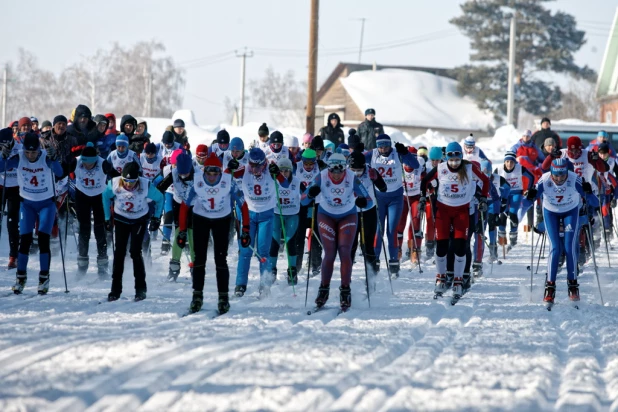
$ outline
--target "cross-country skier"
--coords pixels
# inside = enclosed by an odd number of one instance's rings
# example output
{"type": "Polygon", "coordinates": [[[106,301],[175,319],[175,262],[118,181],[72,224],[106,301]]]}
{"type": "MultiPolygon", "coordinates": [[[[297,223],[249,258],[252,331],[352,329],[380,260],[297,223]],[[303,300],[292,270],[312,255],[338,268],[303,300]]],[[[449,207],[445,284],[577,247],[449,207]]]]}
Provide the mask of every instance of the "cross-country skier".
{"type": "MultiPolygon", "coordinates": [[[[376,197],[379,216],[379,234],[376,239],[375,246],[376,251],[381,250],[385,228],[389,244],[389,271],[397,278],[400,266],[398,256],[397,226],[403,209],[404,195],[402,168],[403,163],[412,169],[420,168],[419,162],[402,143],[395,143],[395,151],[391,145],[391,138],[385,134],[381,134],[376,140],[377,148],[365,154],[367,163],[379,172],[387,185],[387,189],[385,193],[380,192],[376,193],[376,197]],[[388,218],[388,225],[385,227],[388,218]]],[[[375,272],[379,272],[379,260],[375,260],[374,268],[375,272]]]]}
{"type": "Polygon", "coordinates": [[[221,161],[229,149],[230,140],[230,136],[226,129],[221,129],[217,134],[216,141],[209,148],[209,154],[214,152],[221,161]]]}
{"type": "Polygon", "coordinates": [[[77,265],[80,272],[85,273],[88,267],[89,259],[88,253],[91,230],[91,216],[94,221],[94,230],[97,247],[97,263],[99,275],[107,275],[108,269],[107,240],[105,230],[105,214],[103,209],[102,194],[106,188],[106,179],[112,165],[98,155],[94,146],[89,142],[79,158],[71,164],[71,170],[75,175],[75,203],[76,217],[79,223],[78,250],[77,265]]]}
{"type": "MultiPolygon", "coordinates": [[[[170,172],[172,165],[175,161],[175,156],[172,160],[172,156],[176,151],[176,156],[182,151],[178,151],[181,147],[180,143],[176,142],[174,133],[170,130],[166,130],[162,137],[162,142],[157,145],[159,151],[158,156],[163,159],[162,168],[163,166],[163,174],[166,175],[170,172]]],[[[173,186],[170,186],[166,192],[165,197],[163,227],[162,231],[163,235],[161,247],[161,255],[167,255],[172,247],[170,242],[170,238],[172,230],[173,218],[172,202],[173,196],[173,186]]]]}
{"type": "MultiPolygon", "coordinates": [[[[403,175],[404,193],[403,211],[397,227],[397,235],[399,246],[399,252],[398,259],[401,260],[404,234],[408,220],[408,216],[410,219],[410,224],[408,229],[407,256],[411,259],[412,263],[416,264],[420,258],[420,248],[423,236],[421,227],[420,212],[418,208],[418,201],[420,197],[420,183],[425,174],[424,167],[425,163],[423,159],[417,157],[420,167],[415,170],[406,165],[403,166],[404,170],[403,175]]],[[[409,151],[416,156],[417,149],[410,146],[409,151]]]]}
{"type": "Polygon", "coordinates": [[[555,299],[556,279],[561,250],[560,239],[560,223],[562,222],[564,229],[564,248],[566,253],[568,293],[571,301],[579,301],[579,290],[576,271],[577,263],[577,247],[580,223],[579,218],[579,211],[582,201],[585,197],[581,179],[576,173],[569,171],[566,159],[560,158],[552,161],[549,173],[545,173],[534,188],[529,190],[526,197],[528,201],[534,201],[537,197],[542,199],[545,228],[550,242],[550,252],[548,262],[548,272],[544,300],[548,305],[552,305],[555,299]]]}
{"type": "MultiPolygon", "coordinates": [[[[9,241],[9,256],[8,269],[16,269],[19,249],[20,234],[19,229],[19,215],[21,199],[17,175],[17,170],[14,168],[9,168],[7,162],[0,175],[0,184],[4,186],[2,190],[4,195],[5,204],[0,205],[4,211],[6,204],[7,229],[9,241]]],[[[10,157],[18,155],[22,147],[21,140],[8,135],[13,130],[10,128],[2,129],[2,136],[0,140],[4,146],[8,146],[11,150],[10,157]]]]}
{"type": "Polygon", "coordinates": [[[37,133],[26,133],[22,141],[24,146],[13,155],[13,148],[8,144],[2,145],[2,159],[0,159],[0,169],[16,169],[17,179],[21,199],[19,226],[20,236],[16,280],[13,290],[15,294],[21,294],[26,284],[29,253],[36,221],[39,220],[39,249],[40,266],[38,294],[47,294],[49,286],[50,248],[50,236],[56,215],[55,192],[55,177],[63,176],[63,170],[57,159],[55,148],[51,147],[46,150],[41,149],[37,133]]]}
{"type": "Polygon", "coordinates": [[[465,138],[463,142],[464,152],[464,160],[467,160],[471,162],[474,161],[480,164],[480,161],[487,158],[483,151],[477,146],[474,138],[472,134],[465,138]]]}
{"type": "Polygon", "coordinates": [[[146,230],[155,231],[159,229],[160,219],[155,218],[149,219],[149,200],[155,203],[154,210],[154,216],[160,216],[163,208],[163,195],[145,178],[139,176],[140,168],[136,161],[125,164],[121,176],[113,178],[108,184],[102,195],[106,222],[107,226],[113,224],[115,245],[112,278],[111,291],[108,296],[108,301],[114,301],[120,298],[122,291],[122,280],[124,269],[124,260],[126,255],[128,240],[131,239],[129,250],[133,263],[133,269],[135,280],[135,301],[145,300],[147,290],[146,275],[142,252],[143,238],[146,230]],[[111,206],[113,200],[113,219],[110,223],[112,213],[111,206]]]}
{"type": "Polygon", "coordinates": [[[203,171],[204,165],[205,162],[208,157],[208,147],[204,144],[199,144],[196,148],[195,152],[195,156],[193,160],[193,166],[195,171],[197,172],[199,168],[200,173],[201,172],[203,171]]]}
{"type": "Polygon", "coordinates": [[[264,151],[268,162],[276,164],[280,159],[286,158],[292,160],[292,156],[289,151],[287,147],[283,145],[283,137],[282,133],[278,131],[275,131],[271,133],[269,140],[269,145],[268,149],[264,151]]]}
{"type": "Polygon", "coordinates": [[[242,139],[237,136],[230,141],[229,150],[225,153],[222,164],[233,174],[233,178],[236,182],[237,187],[240,188],[240,187],[249,158],[244,149],[244,143],[242,139]]]}
{"type": "Polygon", "coordinates": [[[258,135],[259,141],[254,141],[250,148],[257,147],[261,149],[262,151],[266,152],[266,151],[269,147],[269,133],[270,133],[266,123],[264,123],[259,127],[258,131],[258,135]]]}
{"type": "Polygon", "coordinates": [[[328,300],[331,280],[335,258],[339,253],[340,261],[341,282],[340,291],[340,304],[343,311],[347,310],[351,305],[351,291],[350,287],[352,267],[352,260],[351,249],[356,234],[357,218],[356,207],[365,209],[373,207],[371,197],[354,172],[346,168],[346,161],[344,156],[340,154],[333,154],[328,161],[328,169],[321,172],[314,180],[303,196],[302,201],[306,205],[320,195],[321,200],[318,206],[317,219],[317,225],[324,248],[324,256],[321,272],[322,277],[318,295],[315,301],[317,307],[322,307],[328,300]]]}
{"type": "MultiPolygon", "coordinates": [[[[425,230],[425,248],[426,258],[430,259],[434,257],[436,244],[435,239],[434,211],[432,207],[436,200],[436,194],[434,191],[433,187],[429,187],[428,190],[429,200],[426,205],[425,210],[426,227],[425,230]]],[[[444,154],[441,147],[431,147],[428,156],[429,162],[425,164],[426,174],[438,166],[442,162],[444,154]]]]}
{"type": "MultiPolygon", "coordinates": [[[[216,154],[211,153],[204,163],[203,173],[196,173],[194,183],[181,207],[179,221],[181,235],[176,238],[181,241],[178,245],[182,248],[186,244],[189,208],[186,204],[193,204],[193,236],[199,240],[195,245],[195,257],[193,275],[193,296],[189,311],[195,313],[201,309],[203,302],[203,293],[208,244],[211,234],[213,238],[214,255],[218,294],[218,309],[219,315],[228,312],[230,307],[228,295],[229,271],[227,260],[229,228],[232,217],[232,211],[233,203],[237,204],[242,215],[242,222],[249,222],[248,209],[239,189],[229,173],[222,173],[222,165],[216,154]]],[[[243,227],[240,243],[243,248],[250,245],[249,226],[243,227]]]]}
{"type": "Polygon", "coordinates": [[[300,147],[299,142],[297,137],[293,136],[284,136],[284,146],[287,147],[292,159],[292,162],[295,168],[296,163],[300,161],[300,147]]]}
{"type": "Polygon", "coordinates": [[[446,162],[441,164],[429,171],[421,183],[421,197],[419,201],[419,207],[424,208],[427,202],[426,198],[428,186],[435,181],[439,184],[435,189],[437,196],[434,206],[437,247],[436,252],[436,264],[437,272],[435,288],[436,295],[442,295],[446,290],[446,263],[452,227],[455,259],[454,265],[453,298],[455,302],[463,294],[463,275],[465,263],[465,255],[466,239],[469,228],[469,216],[470,204],[476,192],[477,182],[481,181],[482,193],[479,199],[479,209],[484,212],[487,206],[486,201],[489,194],[489,181],[479,168],[464,160],[461,146],[455,142],[450,142],[446,148],[446,162]]]}
{"type": "MultiPolygon", "coordinates": [[[[175,162],[172,166],[171,170],[157,186],[161,193],[165,193],[169,188],[173,186],[173,194],[172,205],[173,221],[176,228],[174,238],[179,237],[179,217],[180,207],[188,194],[194,183],[194,171],[191,157],[185,150],[178,149],[183,151],[176,156],[175,162]]],[[[176,281],[181,269],[181,261],[182,249],[178,246],[178,242],[173,242],[172,255],[169,265],[169,269],[168,280],[176,281]]],[[[191,209],[189,212],[189,219],[188,238],[183,240],[189,243],[191,257],[191,261],[194,261],[193,242],[193,230],[191,224],[191,209]]],[[[186,236],[187,232],[183,234],[186,236]]]]}
{"type": "Polygon", "coordinates": [[[127,163],[134,162],[139,165],[141,171],[139,156],[134,152],[128,148],[129,140],[127,136],[123,133],[122,133],[116,137],[116,149],[111,152],[106,160],[112,165],[109,177],[111,178],[119,176],[127,163]]]}
{"type": "Polygon", "coordinates": [[[148,143],[145,147],[143,152],[140,156],[140,162],[142,170],[142,176],[152,182],[162,173],[163,158],[160,156],[156,146],[154,143],[148,143]]]}

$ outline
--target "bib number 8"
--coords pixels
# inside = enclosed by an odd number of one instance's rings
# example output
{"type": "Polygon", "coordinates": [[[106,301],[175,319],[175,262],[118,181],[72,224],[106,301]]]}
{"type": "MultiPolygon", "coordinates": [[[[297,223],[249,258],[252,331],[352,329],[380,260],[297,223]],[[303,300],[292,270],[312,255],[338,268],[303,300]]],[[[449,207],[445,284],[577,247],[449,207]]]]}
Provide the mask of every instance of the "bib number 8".
{"type": "Polygon", "coordinates": [[[261,195],[262,193],[261,186],[257,184],[255,185],[254,186],[254,194],[257,195],[261,195]]]}

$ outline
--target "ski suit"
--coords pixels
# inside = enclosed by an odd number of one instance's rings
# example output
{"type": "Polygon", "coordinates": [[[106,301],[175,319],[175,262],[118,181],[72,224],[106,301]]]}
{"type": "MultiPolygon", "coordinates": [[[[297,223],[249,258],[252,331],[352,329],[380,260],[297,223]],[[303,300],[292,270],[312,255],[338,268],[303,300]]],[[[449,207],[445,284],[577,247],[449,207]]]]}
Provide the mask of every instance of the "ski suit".
{"type": "Polygon", "coordinates": [[[296,245],[296,231],[298,226],[300,207],[300,180],[292,174],[290,179],[285,179],[281,184],[274,182],[278,191],[279,205],[274,209],[272,241],[269,254],[271,262],[271,268],[275,274],[276,268],[278,251],[282,237],[282,231],[285,233],[286,253],[288,257],[287,266],[289,268],[296,265],[297,254],[296,245]]]}

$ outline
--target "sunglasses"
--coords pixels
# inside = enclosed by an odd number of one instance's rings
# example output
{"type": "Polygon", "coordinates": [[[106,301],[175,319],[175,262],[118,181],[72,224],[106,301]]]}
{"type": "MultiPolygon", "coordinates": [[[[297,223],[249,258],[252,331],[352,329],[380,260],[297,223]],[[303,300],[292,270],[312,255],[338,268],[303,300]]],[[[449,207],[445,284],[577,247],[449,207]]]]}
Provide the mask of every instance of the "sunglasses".
{"type": "Polygon", "coordinates": [[[216,166],[208,166],[204,168],[204,172],[206,173],[213,174],[217,174],[221,173],[221,168],[220,168],[216,166]]]}
{"type": "Polygon", "coordinates": [[[123,182],[128,184],[132,184],[136,183],[138,179],[136,177],[135,179],[123,178],[123,182]]]}
{"type": "Polygon", "coordinates": [[[447,157],[461,157],[462,155],[463,154],[459,151],[456,151],[452,152],[448,152],[446,153],[447,157]]]}

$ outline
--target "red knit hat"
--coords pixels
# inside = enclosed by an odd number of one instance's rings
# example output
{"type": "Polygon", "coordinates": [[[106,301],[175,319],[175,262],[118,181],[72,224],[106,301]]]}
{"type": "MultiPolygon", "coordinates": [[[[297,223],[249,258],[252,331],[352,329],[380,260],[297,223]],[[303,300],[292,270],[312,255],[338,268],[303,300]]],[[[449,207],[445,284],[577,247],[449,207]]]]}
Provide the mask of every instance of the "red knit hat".
{"type": "Polygon", "coordinates": [[[577,136],[570,136],[567,141],[567,148],[570,149],[580,149],[582,148],[582,144],[581,139],[577,136]]]}
{"type": "Polygon", "coordinates": [[[21,130],[21,127],[25,125],[29,125],[31,129],[32,125],[32,122],[29,117],[23,117],[19,119],[18,126],[21,130]]]}
{"type": "Polygon", "coordinates": [[[213,152],[211,152],[211,153],[208,157],[204,163],[204,167],[207,167],[212,166],[222,168],[222,164],[220,160],[217,155],[213,152]]]}
{"type": "Polygon", "coordinates": [[[197,146],[196,151],[196,156],[199,157],[206,157],[208,154],[208,149],[206,145],[205,144],[201,144],[197,146]]]}

